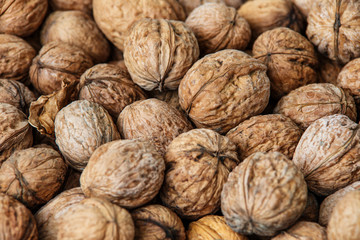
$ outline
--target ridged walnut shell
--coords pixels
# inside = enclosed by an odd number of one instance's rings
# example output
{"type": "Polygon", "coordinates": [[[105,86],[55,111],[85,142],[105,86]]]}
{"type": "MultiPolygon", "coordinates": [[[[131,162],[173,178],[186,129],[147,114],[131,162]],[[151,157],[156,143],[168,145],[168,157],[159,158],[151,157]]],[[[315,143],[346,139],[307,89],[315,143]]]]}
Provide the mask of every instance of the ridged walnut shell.
{"type": "Polygon", "coordinates": [[[209,3],[224,3],[224,0],[178,0],[178,1],[183,7],[185,11],[187,16],[196,8],[204,4],[209,3]]]}
{"type": "Polygon", "coordinates": [[[279,231],[287,228],[293,224],[301,215],[306,207],[307,197],[307,187],[303,175],[295,165],[283,154],[276,152],[265,153],[257,152],[247,158],[230,173],[228,180],[224,186],[221,197],[221,206],[222,212],[228,225],[236,232],[247,235],[254,234],[262,236],[273,236],[279,231]]]}
{"type": "Polygon", "coordinates": [[[198,128],[208,128],[216,131],[220,133],[225,133],[236,126],[241,122],[252,116],[256,115],[262,112],[268,104],[270,92],[270,83],[266,73],[267,68],[264,64],[241,51],[235,50],[223,50],[213,54],[209,54],[195,63],[186,74],[180,84],[179,89],[179,98],[180,104],[198,128]]]}
{"type": "Polygon", "coordinates": [[[56,143],[70,166],[80,171],[84,169],[91,155],[100,145],[120,138],[120,134],[118,132],[116,127],[107,111],[97,103],[93,103],[86,100],[79,100],[71,103],[58,112],[55,119],[55,127],[56,143]]]}
{"type": "Polygon", "coordinates": [[[360,180],[360,136],[359,125],[354,122],[344,115],[337,114],[335,115],[327,116],[320,119],[311,124],[306,130],[302,136],[296,149],[294,154],[293,161],[297,167],[301,170],[304,175],[308,185],[309,190],[318,195],[327,196],[344,187],[356,181],[360,180]]]}
{"type": "Polygon", "coordinates": [[[305,18],[307,18],[308,15],[311,9],[312,5],[315,2],[312,0],[292,0],[292,1],[295,5],[300,11],[305,18]]]}
{"type": "Polygon", "coordinates": [[[124,58],[126,66],[134,82],[147,91],[156,90],[162,91],[165,90],[176,90],[182,78],[199,56],[199,48],[197,40],[193,32],[183,23],[185,22],[161,19],[147,19],[140,20],[134,24],[125,43],[124,58]]]}
{"type": "Polygon", "coordinates": [[[78,10],[86,13],[90,15],[92,15],[92,0],[49,0],[49,3],[52,9],[57,10],[78,10]]]}
{"type": "Polygon", "coordinates": [[[270,239],[273,240],[306,240],[304,239],[313,240],[327,240],[327,236],[326,229],[318,224],[319,223],[312,222],[300,221],[295,224],[295,225],[273,238],[270,239]]]}
{"type": "Polygon", "coordinates": [[[160,196],[164,204],[179,214],[179,216],[191,219],[196,219],[211,213],[215,213],[220,207],[220,197],[223,186],[227,179],[229,174],[237,165],[239,161],[236,150],[236,145],[231,142],[228,138],[208,129],[195,129],[180,135],[172,141],[168,148],[165,156],[166,168],[165,180],[161,191],[160,196]]]}
{"type": "Polygon", "coordinates": [[[360,76],[360,66],[359,68],[360,62],[360,58],[358,58],[351,61],[342,68],[337,78],[336,83],[338,86],[349,91],[350,93],[354,98],[357,103],[360,101],[360,84],[359,80],[360,76]]]}

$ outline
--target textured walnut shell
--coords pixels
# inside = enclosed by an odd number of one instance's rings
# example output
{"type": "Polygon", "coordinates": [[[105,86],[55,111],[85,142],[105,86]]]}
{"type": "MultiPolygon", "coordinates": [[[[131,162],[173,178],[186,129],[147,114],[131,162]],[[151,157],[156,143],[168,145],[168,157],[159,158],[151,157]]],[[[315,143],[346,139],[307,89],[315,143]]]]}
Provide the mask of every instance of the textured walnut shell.
{"type": "Polygon", "coordinates": [[[256,152],[270,152],[277,151],[292,159],[296,146],[302,134],[302,130],[290,119],[280,114],[272,114],[270,115],[263,115],[255,116],[241,123],[236,127],[229,131],[226,136],[237,145],[241,159],[244,159],[256,152]]]}
{"type": "Polygon", "coordinates": [[[93,0],[93,12],[95,21],[101,30],[114,45],[122,51],[124,50],[124,43],[129,33],[131,26],[138,20],[143,18],[162,19],[168,19],[184,21],[186,17],[184,11],[178,0],[131,0],[133,1],[125,0],[93,0]]]}
{"type": "Polygon", "coordinates": [[[342,68],[340,72],[336,81],[336,84],[344,89],[348,90],[357,102],[360,100],[360,85],[359,81],[360,75],[360,68],[359,66],[360,62],[360,58],[358,58],[351,61],[342,68]]]}
{"type": "Polygon", "coordinates": [[[25,206],[15,199],[5,194],[0,193],[0,216],[1,214],[0,223],[0,239],[5,240],[38,240],[38,233],[35,219],[31,212],[25,206]]]}
{"type": "Polygon", "coordinates": [[[92,58],[95,63],[105,62],[109,56],[110,52],[110,48],[109,44],[91,17],[83,12],[79,11],[55,11],[48,16],[41,30],[41,42],[43,46],[53,41],[64,42],[79,47],[92,58]]]}
{"type": "Polygon", "coordinates": [[[337,79],[339,74],[342,69],[343,66],[339,64],[334,61],[332,61],[329,59],[320,54],[318,54],[319,66],[319,70],[318,79],[320,83],[330,83],[336,85],[337,85],[337,79]]]}
{"type": "Polygon", "coordinates": [[[326,229],[319,225],[319,224],[312,222],[300,221],[295,224],[295,225],[288,229],[288,230],[284,231],[275,237],[270,240],[301,240],[305,239],[314,240],[327,240],[327,238],[326,229]]]}
{"type": "Polygon", "coordinates": [[[74,168],[80,171],[82,171],[86,165],[91,155],[100,145],[120,138],[120,134],[118,132],[116,127],[107,111],[97,103],[93,103],[86,100],[79,100],[71,103],[58,112],[55,119],[55,128],[56,144],[58,145],[61,152],[64,156],[66,161],[74,168]]]}
{"type": "Polygon", "coordinates": [[[180,104],[198,128],[209,128],[221,133],[225,133],[229,130],[248,118],[262,112],[268,104],[270,92],[270,83],[266,73],[266,66],[259,61],[240,51],[234,50],[223,50],[213,54],[209,54],[195,63],[186,74],[180,84],[179,89],[179,98],[180,104]]]}
{"type": "Polygon", "coordinates": [[[163,239],[184,240],[186,239],[185,230],[183,224],[181,220],[174,212],[167,208],[163,206],[159,205],[150,205],[135,210],[132,212],[132,216],[135,226],[135,239],[140,240],[154,240],[163,239]]]}
{"type": "Polygon", "coordinates": [[[233,49],[244,50],[251,39],[251,31],[250,26],[246,20],[238,15],[236,9],[220,3],[208,3],[200,6],[193,11],[191,13],[188,17],[185,22],[194,33],[198,41],[201,50],[203,54],[213,53],[223,49],[233,49]]]}
{"type": "Polygon", "coordinates": [[[317,84],[312,84],[301,87],[294,90],[287,95],[281,98],[273,112],[282,114],[290,118],[303,129],[305,129],[311,125],[315,121],[325,116],[336,114],[342,114],[346,115],[354,121],[357,119],[356,106],[354,100],[349,93],[341,88],[329,83],[321,83],[317,84]]]}
{"type": "Polygon", "coordinates": [[[308,15],[311,9],[312,5],[314,1],[312,0],[292,0],[292,1],[294,4],[300,11],[305,18],[307,18],[308,15]]]}
{"type": "Polygon", "coordinates": [[[311,124],[306,130],[302,136],[296,149],[294,154],[293,161],[295,164],[303,173],[307,182],[309,190],[318,195],[322,195],[327,196],[344,187],[356,181],[360,180],[360,136],[359,125],[354,122],[344,115],[337,114],[335,115],[327,116],[320,119],[311,124]]]}
{"type": "Polygon", "coordinates": [[[340,63],[345,64],[351,60],[360,56],[360,49],[359,45],[360,33],[360,25],[357,23],[360,16],[360,2],[352,0],[318,0],[312,6],[307,19],[308,25],[306,30],[306,34],[309,40],[317,47],[319,52],[331,59],[340,63]]]}
{"type": "Polygon", "coordinates": [[[180,105],[179,101],[179,97],[178,92],[177,90],[173,91],[164,91],[166,92],[153,91],[152,94],[153,97],[158,99],[167,103],[172,107],[180,111],[181,112],[183,112],[183,110],[180,105]]]}
{"type": "Polygon", "coordinates": [[[0,2],[0,33],[4,33],[11,34],[19,36],[27,36],[34,32],[41,24],[46,14],[48,6],[48,0],[4,0],[0,2]]]}
{"type": "Polygon", "coordinates": [[[33,60],[29,73],[31,82],[38,91],[43,94],[50,94],[61,89],[63,82],[78,82],[83,72],[94,65],[90,56],[89,56],[78,47],[65,43],[55,42],[51,42],[51,43],[44,45],[37,56],[33,60]]]}
{"type": "Polygon", "coordinates": [[[173,139],[183,132],[186,132],[192,129],[192,125],[181,112],[171,107],[166,103],[160,100],[152,98],[150,99],[138,101],[125,107],[119,116],[117,123],[118,128],[122,136],[126,139],[133,139],[138,138],[152,142],[160,153],[164,155],[167,147],[173,139]]]}
{"type": "Polygon", "coordinates": [[[105,240],[110,240],[114,239],[123,240],[130,240],[134,238],[134,224],[130,214],[127,210],[109,202],[104,199],[96,198],[83,199],[80,203],[78,203],[73,205],[68,211],[61,215],[57,221],[58,226],[57,237],[56,239],[70,240],[71,239],[82,239],[105,240]]]}
{"type": "Polygon", "coordinates": [[[92,14],[92,0],[49,0],[50,6],[55,10],[78,10],[86,13],[90,15],[92,14]]]}
{"type": "Polygon", "coordinates": [[[308,195],[306,207],[300,219],[298,220],[305,221],[318,222],[319,216],[319,204],[315,196],[315,195],[310,192],[308,192],[308,195]]]}
{"type": "Polygon", "coordinates": [[[148,91],[156,89],[160,91],[167,90],[176,90],[182,78],[199,56],[199,49],[197,40],[194,34],[183,22],[163,19],[142,19],[134,24],[125,43],[124,58],[126,66],[134,82],[144,89],[148,91]]]}
{"type": "Polygon", "coordinates": [[[234,231],[244,234],[254,234],[262,236],[273,236],[278,231],[285,229],[293,224],[301,215],[306,207],[307,197],[307,187],[303,175],[293,163],[283,154],[276,152],[265,153],[257,152],[247,158],[230,173],[228,180],[224,186],[221,197],[221,209],[227,223],[234,231]]]}
{"type": "Polygon", "coordinates": [[[271,93],[273,97],[278,98],[301,86],[316,82],[317,78],[317,69],[318,63],[316,54],[313,46],[307,39],[300,34],[288,28],[282,27],[267,31],[260,35],[254,43],[253,48],[253,57],[260,60],[266,64],[268,68],[268,74],[271,84],[271,93]]]}
{"type": "Polygon", "coordinates": [[[209,3],[224,3],[224,0],[178,0],[178,1],[183,7],[185,11],[187,16],[196,8],[204,4],[209,3]]]}

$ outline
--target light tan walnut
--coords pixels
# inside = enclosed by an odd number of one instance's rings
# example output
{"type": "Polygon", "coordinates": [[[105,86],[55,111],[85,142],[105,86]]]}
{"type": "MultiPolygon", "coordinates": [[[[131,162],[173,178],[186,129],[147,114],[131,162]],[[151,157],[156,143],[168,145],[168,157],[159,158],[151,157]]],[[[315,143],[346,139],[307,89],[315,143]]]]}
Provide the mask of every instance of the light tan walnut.
{"type": "Polygon", "coordinates": [[[327,240],[327,238],[326,229],[318,224],[319,223],[312,222],[300,221],[295,224],[295,225],[288,229],[284,231],[275,237],[270,240],[301,240],[305,239],[314,240],[327,240]]]}

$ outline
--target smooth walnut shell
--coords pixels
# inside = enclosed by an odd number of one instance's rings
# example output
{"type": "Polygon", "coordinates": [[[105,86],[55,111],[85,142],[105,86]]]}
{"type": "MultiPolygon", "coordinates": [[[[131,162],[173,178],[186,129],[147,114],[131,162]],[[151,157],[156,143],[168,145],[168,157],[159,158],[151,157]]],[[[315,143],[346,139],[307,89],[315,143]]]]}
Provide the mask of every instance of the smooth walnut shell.
{"type": "Polygon", "coordinates": [[[358,23],[360,15],[360,2],[352,0],[317,0],[312,6],[307,19],[308,23],[306,34],[309,40],[317,47],[319,52],[323,54],[329,58],[342,64],[345,64],[351,60],[360,56],[360,26],[358,23]]]}
{"type": "Polygon", "coordinates": [[[153,97],[158,99],[167,103],[172,107],[180,111],[181,112],[183,112],[183,110],[180,105],[179,101],[179,97],[178,92],[177,90],[173,91],[164,91],[166,92],[153,91],[152,94],[153,97]]]}
{"type": "Polygon", "coordinates": [[[302,135],[302,130],[289,118],[279,114],[272,114],[270,115],[263,115],[255,116],[241,123],[236,127],[229,131],[226,136],[237,145],[241,159],[244,159],[256,152],[270,152],[277,151],[292,159],[296,146],[302,135]]]}
{"type": "Polygon", "coordinates": [[[25,206],[15,199],[5,194],[0,193],[0,239],[5,240],[38,240],[38,233],[34,217],[30,211],[25,206]]]}
{"type": "Polygon", "coordinates": [[[319,204],[315,196],[315,195],[310,192],[308,192],[308,195],[306,207],[302,215],[299,220],[304,221],[318,222],[319,216],[319,204]]]}
{"type": "Polygon", "coordinates": [[[307,18],[311,9],[312,5],[315,2],[312,0],[292,0],[292,1],[294,4],[300,11],[305,18],[307,18]]]}
{"type": "Polygon", "coordinates": [[[337,80],[338,76],[341,71],[343,66],[339,64],[334,61],[332,61],[329,59],[320,54],[318,54],[319,66],[319,70],[318,79],[320,83],[330,83],[336,85],[337,85],[337,80]]]}
{"type": "Polygon", "coordinates": [[[360,85],[359,81],[360,75],[360,66],[359,68],[360,62],[360,58],[358,58],[351,61],[342,68],[340,72],[336,81],[336,84],[344,89],[348,90],[350,93],[354,98],[356,102],[359,102],[360,98],[360,85]]]}
{"type": "Polygon", "coordinates": [[[244,50],[251,39],[251,31],[250,26],[246,20],[238,15],[236,9],[223,4],[209,3],[200,6],[193,11],[191,13],[188,17],[185,22],[194,33],[198,41],[201,50],[203,54],[209,54],[224,49],[233,49],[244,50]]]}
{"type": "Polygon", "coordinates": [[[262,236],[273,236],[279,231],[285,229],[293,224],[301,215],[306,207],[307,197],[307,187],[303,175],[293,163],[283,154],[276,152],[265,153],[257,152],[246,159],[231,172],[227,181],[224,186],[221,197],[221,208],[227,223],[234,231],[244,234],[254,234],[262,236]]]}
{"type": "Polygon", "coordinates": [[[327,238],[326,229],[318,224],[314,222],[298,221],[295,225],[273,238],[270,239],[273,240],[303,240],[307,239],[312,240],[327,240],[327,238]]]}
{"type": "Polygon", "coordinates": [[[86,100],[79,100],[71,103],[58,112],[55,119],[55,129],[56,143],[59,147],[60,150],[68,164],[77,170],[82,171],[86,165],[91,155],[100,145],[120,138],[120,134],[118,132],[116,127],[107,111],[97,103],[93,103],[86,100]]]}
{"type": "Polygon", "coordinates": [[[55,10],[78,10],[86,13],[90,15],[92,15],[92,0],[49,0],[50,6],[55,10]]]}
{"type": "Polygon", "coordinates": [[[313,46],[307,39],[300,34],[288,28],[282,27],[265,32],[258,37],[253,46],[253,57],[260,60],[266,64],[268,68],[268,75],[270,80],[272,97],[279,98],[293,90],[300,87],[317,81],[317,72],[318,60],[313,46]]]}
{"type": "Polygon", "coordinates": [[[311,124],[306,130],[302,136],[296,149],[294,154],[293,161],[295,164],[303,173],[307,182],[309,190],[318,195],[327,196],[344,187],[356,181],[360,180],[360,136],[359,125],[354,122],[344,115],[337,114],[335,115],[327,116],[320,119],[311,124]]]}
{"type": "Polygon", "coordinates": [[[183,224],[181,220],[174,212],[167,208],[163,206],[159,205],[150,205],[135,210],[132,212],[132,216],[135,226],[135,240],[154,240],[163,239],[182,240],[186,240],[185,230],[183,224]]]}
{"type": "Polygon", "coordinates": [[[258,60],[251,57],[243,52],[235,50],[223,50],[213,54],[209,54],[195,63],[186,74],[180,84],[179,89],[179,98],[180,104],[198,128],[209,128],[220,133],[225,133],[229,130],[248,118],[262,112],[268,104],[270,92],[270,83],[266,73],[266,66],[258,60]]]}
{"type": "Polygon", "coordinates": [[[197,40],[194,34],[183,22],[161,19],[142,19],[134,24],[125,43],[124,58],[126,66],[134,82],[144,89],[150,91],[155,89],[160,91],[167,90],[176,90],[182,78],[199,56],[199,49],[197,40]]]}
{"type": "Polygon", "coordinates": [[[114,45],[122,51],[124,51],[124,43],[129,34],[129,31],[132,25],[138,20],[143,18],[162,19],[168,19],[184,21],[186,17],[184,10],[177,0],[99,0],[93,0],[93,12],[95,21],[101,30],[114,45]]]}
{"type": "Polygon", "coordinates": [[[200,6],[207,3],[224,3],[224,0],[178,0],[178,1],[183,7],[185,11],[187,16],[195,9],[200,6]]]}

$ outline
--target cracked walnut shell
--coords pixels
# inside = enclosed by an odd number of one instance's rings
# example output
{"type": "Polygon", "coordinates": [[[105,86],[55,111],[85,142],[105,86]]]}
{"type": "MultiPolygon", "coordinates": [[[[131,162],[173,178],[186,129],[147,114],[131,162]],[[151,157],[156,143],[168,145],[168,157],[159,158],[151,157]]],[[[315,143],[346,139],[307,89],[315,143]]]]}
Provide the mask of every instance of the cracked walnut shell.
{"type": "Polygon", "coordinates": [[[284,231],[275,237],[270,240],[300,240],[304,239],[315,240],[327,240],[327,238],[326,229],[318,224],[319,223],[312,222],[300,221],[295,224],[295,225],[288,229],[284,231]]]}

